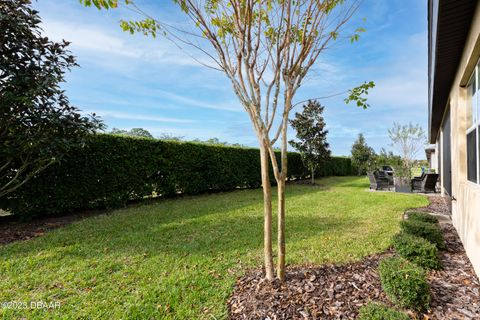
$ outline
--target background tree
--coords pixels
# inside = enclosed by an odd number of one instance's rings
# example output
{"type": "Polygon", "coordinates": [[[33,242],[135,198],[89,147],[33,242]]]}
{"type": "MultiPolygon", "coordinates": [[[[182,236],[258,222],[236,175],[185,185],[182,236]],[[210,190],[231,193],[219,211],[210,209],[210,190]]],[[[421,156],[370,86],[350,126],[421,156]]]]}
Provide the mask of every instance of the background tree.
{"type": "Polygon", "coordinates": [[[395,168],[402,164],[403,162],[401,156],[397,155],[396,155],[391,151],[387,152],[384,148],[381,148],[380,153],[376,156],[376,160],[375,163],[379,166],[383,166],[387,165],[395,168]]]}
{"type": "Polygon", "coordinates": [[[391,141],[391,145],[396,148],[397,148],[401,155],[403,162],[403,166],[407,173],[407,176],[404,178],[411,178],[411,169],[416,156],[420,150],[423,150],[427,142],[426,135],[422,127],[418,124],[414,125],[411,122],[407,125],[401,125],[397,123],[394,123],[392,128],[388,130],[389,137],[391,141]]]}
{"type": "Polygon", "coordinates": [[[290,125],[296,130],[296,137],[299,141],[291,140],[289,141],[290,145],[300,152],[305,166],[310,169],[311,175],[311,183],[315,184],[314,176],[316,171],[322,163],[330,157],[329,145],[326,139],[328,132],[325,128],[325,122],[323,116],[324,107],[318,101],[309,100],[306,105],[304,105],[301,113],[295,113],[295,119],[289,121],[290,125]]]}
{"type": "Polygon", "coordinates": [[[37,12],[31,8],[28,0],[0,1],[0,156],[0,198],[17,189],[42,170],[61,159],[71,146],[80,144],[86,135],[101,127],[98,118],[81,116],[76,108],[71,106],[59,84],[64,81],[64,73],[76,64],[75,59],[67,49],[68,42],[52,42],[41,34],[40,24],[41,20],[37,12]]]}
{"type": "Polygon", "coordinates": [[[153,139],[154,138],[149,131],[142,128],[133,128],[130,130],[125,130],[114,128],[113,127],[110,133],[111,134],[124,135],[138,137],[151,138],[153,139]]]}
{"type": "MultiPolygon", "coordinates": [[[[285,184],[287,173],[287,133],[288,119],[294,97],[320,55],[337,40],[348,39],[352,42],[357,41],[363,28],[349,31],[345,26],[358,8],[360,1],[328,0],[285,1],[267,0],[231,0],[227,1],[213,0],[173,0],[191,23],[184,29],[185,24],[175,25],[158,20],[138,6],[133,0],[122,0],[123,5],[140,15],[140,20],[120,21],[122,29],[131,33],[138,32],[155,37],[159,32],[181,47],[187,45],[197,49],[210,59],[211,64],[207,64],[202,60],[195,59],[200,63],[223,73],[231,83],[233,90],[250,119],[260,147],[262,185],[264,196],[264,254],[266,278],[272,280],[274,272],[272,253],[272,199],[269,170],[271,164],[277,187],[278,227],[277,237],[277,278],[283,280],[285,276],[285,184]],[[274,144],[278,144],[281,150],[281,160],[277,160],[274,151],[274,144]]],[[[369,82],[349,91],[347,102],[356,101],[358,106],[366,108],[368,106],[361,96],[367,94],[373,83],[369,82]]],[[[79,0],[86,6],[94,5],[100,8],[118,8],[118,0],[79,0]]]]}
{"type": "Polygon", "coordinates": [[[362,175],[366,173],[371,167],[375,162],[376,155],[374,150],[366,143],[364,135],[360,133],[357,139],[352,146],[351,153],[352,164],[356,167],[358,171],[358,175],[362,175]]]}

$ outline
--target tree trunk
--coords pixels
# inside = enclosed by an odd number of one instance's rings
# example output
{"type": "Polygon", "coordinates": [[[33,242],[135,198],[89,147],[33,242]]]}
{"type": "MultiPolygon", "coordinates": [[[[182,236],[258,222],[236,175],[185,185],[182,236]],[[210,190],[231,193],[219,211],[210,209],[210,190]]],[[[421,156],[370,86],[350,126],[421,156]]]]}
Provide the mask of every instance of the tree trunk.
{"type": "Polygon", "coordinates": [[[314,171],[315,171],[313,166],[311,166],[311,184],[314,185],[315,183],[314,171]]]}
{"type": "Polygon", "coordinates": [[[282,172],[282,179],[279,181],[277,181],[278,201],[278,249],[277,272],[277,278],[283,282],[285,278],[285,180],[282,172]]]}
{"type": "Polygon", "coordinates": [[[262,180],[262,184],[264,203],[264,253],[265,275],[266,280],[273,280],[274,276],[273,260],[272,255],[272,200],[271,185],[269,175],[269,161],[268,150],[266,144],[267,143],[260,138],[261,174],[262,180]]]}
{"type": "MultiPolygon", "coordinates": [[[[277,273],[277,278],[283,282],[285,278],[285,255],[286,257],[285,248],[285,182],[287,174],[288,163],[287,152],[287,131],[288,117],[284,113],[281,136],[282,134],[281,147],[281,172],[278,176],[277,181],[278,205],[278,238],[277,242],[278,246],[277,273]]],[[[288,93],[285,101],[286,107],[286,111],[290,109],[291,95],[288,93]]]]}

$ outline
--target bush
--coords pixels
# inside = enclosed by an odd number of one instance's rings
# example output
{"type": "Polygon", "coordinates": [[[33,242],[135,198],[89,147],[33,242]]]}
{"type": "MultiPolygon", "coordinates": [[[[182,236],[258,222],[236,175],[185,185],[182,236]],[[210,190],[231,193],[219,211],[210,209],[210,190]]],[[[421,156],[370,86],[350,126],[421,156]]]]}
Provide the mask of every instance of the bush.
{"type": "Polygon", "coordinates": [[[409,234],[416,236],[421,237],[429,241],[434,244],[440,249],[445,249],[445,243],[443,237],[442,232],[438,224],[434,224],[426,222],[419,221],[413,220],[408,219],[401,222],[401,226],[402,230],[409,234]]]}
{"type": "Polygon", "coordinates": [[[420,267],[410,262],[403,258],[397,257],[391,257],[382,260],[379,265],[379,271],[382,287],[385,292],[391,301],[401,307],[404,307],[420,311],[425,310],[428,306],[430,299],[429,285],[426,279],[426,272],[420,267]]]}
{"type": "Polygon", "coordinates": [[[411,220],[419,221],[424,222],[431,223],[435,224],[438,223],[438,219],[435,217],[427,213],[421,212],[411,212],[409,213],[408,214],[408,219],[411,220]]]}
{"type": "Polygon", "coordinates": [[[412,235],[404,232],[400,232],[394,236],[393,240],[393,244],[396,251],[399,255],[408,260],[422,267],[430,269],[441,269],[441,263],[438,256],[438,251],[436,246],[427,240],[423,238],[412,235]]]}
{"type": "Polygon", "coordinates": [[[390,308],[382,304],[376,303],[371,303],[371,302],[366,305],[361,307],[358,318],[358,320],[410,320],[409,316],[403,313],[392,308],[390,308]]]}
{"type": "MultiPolygon", "coordinates": [[[[153,195],[170,196],[178,194],[186,194],[190,195],[211,192],[227,191],[239,188],[257,188],[261,186],[259,150],[252,148],[229,147],[218,145],[208,145],[196,143],[167,141],[105,134],[88,136],[84,146],[72,148],[70,152],[60,163],[54,164],[7,197],[0,199],[0,208],[23,216],[63,213],[76,210],[112,208],[124,206],[129,200],[141,199],[153,195]]],[[[310,171],[304,167],[299,153],[288,152],[288,179],[297,179],[306,178],[310,171]]],[[[352,173],[350,159],[332,157],[329,163],[340,161],[341,165],[325,164],[332,170],[327,173],[334,175],[347,175],[352,173]]],[[[274,182],[273,173],[270,180],[274,182]]],[[[280,161],[280,153],[276,154],[280,161]]]]}

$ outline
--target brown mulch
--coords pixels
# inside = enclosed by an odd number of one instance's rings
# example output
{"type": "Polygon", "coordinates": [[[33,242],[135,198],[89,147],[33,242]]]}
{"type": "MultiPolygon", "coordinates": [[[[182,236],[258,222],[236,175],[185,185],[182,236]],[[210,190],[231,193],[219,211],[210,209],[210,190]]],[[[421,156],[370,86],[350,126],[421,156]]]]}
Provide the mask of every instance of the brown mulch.
{"type": "Polygon", "coordinates": [[[426,207],[421,208],[413,209],[413,211],[420,211],[433,213],[437,215],[443,215],[450,216],[451,214],[451,209],[450,211],[451,205],[451,200],[447,197],[442,197],[439,195],[428,195],[428,198],[430,202],[430,204],[426,207]]]}
{"type": "MultiPolygon", "coordinates": [[[[359,262],[338,266],[332,265],[288,267],[285,283],[264,281],[262,270],[252,270],[237,281],[232,295],[228,302],[229,318],[234,319],[354,319],[358,314],[360,307],[370,301],[381,302],[393,306],[382,291],[377,270],[378,262],[384,257],[394,254],[391,249],[383,253],[368,257],[359,262]]],[[[447,249],[441,252],[441,258],[444,268],[438,271],[431,271],[428,278],[431,288],[432,298],[429,311],[423,315],[406,311],[413,319],[480,319],[480,283],[453,226],[448,223],[442,223],[447,249]]],[[[441,197],[431,196],[432,204],[425,211],[441,214],[449,214],[449,206],[441,197]]]]}
{"type": "Polygon", "coordinates": [[[32,238],[44,235],[47,231],[67,225],[73,222],[78,221],[91,216],[103,213],[99,211],[89,211],[87,212],[76,213],[60,216],[52,216],[33,218],[32,220],[26,221],[19,220],[16,216],[0,216],[0,245],[2,245],[17,241],[21,241],[28,240],[32,238]]]}
{"type": "Polygon", "coordinates": [[[386,253],[369,257],[360,262],[348,264],[341,266],[325,265],[314,267],[291,267],[287,269],[286,281],[282,283],[277,281],[271,282],[263,281],[263,272],[259,270],[252,271],[237,281],[233,294],[229,301],[229,311],[230,319],[353,319],[358,313],[358,308],[370,300],[388,302],[380,287],[379,277],[376,269],[381,258],[391,253],[386,253]]]}
{"type": "Polygon", "coordinates": [[[432,294],[431,308],[428,314],[431,319],[480,319],[480,283],[468,258],[461,242],[454,227],[450,224],[441,224],[447,245],[447,250],[441,252],[441,258],[443,265],[443,270],[436,271],[432,271],[429,276],[429,280],[432,294]]]}

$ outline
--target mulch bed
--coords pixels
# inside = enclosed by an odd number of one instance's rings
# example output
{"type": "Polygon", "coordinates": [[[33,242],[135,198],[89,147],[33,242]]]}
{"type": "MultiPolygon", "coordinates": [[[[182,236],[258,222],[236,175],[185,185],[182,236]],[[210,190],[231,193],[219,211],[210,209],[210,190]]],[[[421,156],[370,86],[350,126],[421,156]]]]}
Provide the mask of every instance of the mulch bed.
{"type": "Polygon", "coordinates": [[[428,195],[428,198],[430,202],[430,204],[426,207],[414,209],[410,210],[413,211],[420,211],[433,213],[437,215],[441,215],[450,216],[451,214],[450,207],[451,209],[451,200],[447,197],[442,197],[439,195],[428,195]]]}
{"type": "Polygon", "coordinates": [[[54,216],[33,218],[32,220],[26,221],[19,220],[16,216],[0,216],[0,245],[2,245],[17,241],[21,241],[28,240],[32,238],[44,235],[47,231],[67,225],[73,222],[78,221],[91,216],[103,213],[99,211],[91,211],[87,212],[76,213],[60,216],[54,216]]]}
{"type": "MultiPolygon", "coordinates": [[[[229,316],[232,319],[354,319],[358,314],[360,307],[370,301],[381,302],[393,306],[382,291],[377,268],[379,260],[395,253],[390,249],[383,253],[368,257],[359,262],[342,265],[303,266],[289,267],[287,271],[287,280],[283,283],[276,281],[270,282],[263,280],[263,272],[259,270],[252,270],[243,277],[237,280],[233,293],[228,302],[229,316]]],[[[444,269],[430,272],[428,280],[431,286],[432,300],[428,312],[424,314],[407,313],[414,319],[480,319],[480,283],[453,226],[447,223],[441,223],[448,249],[440,253],[444,269]]],[[[443,214],[449,214],[448,203],[438,196],[429,197],[432,202],[427,211],[443,214]]]]}

